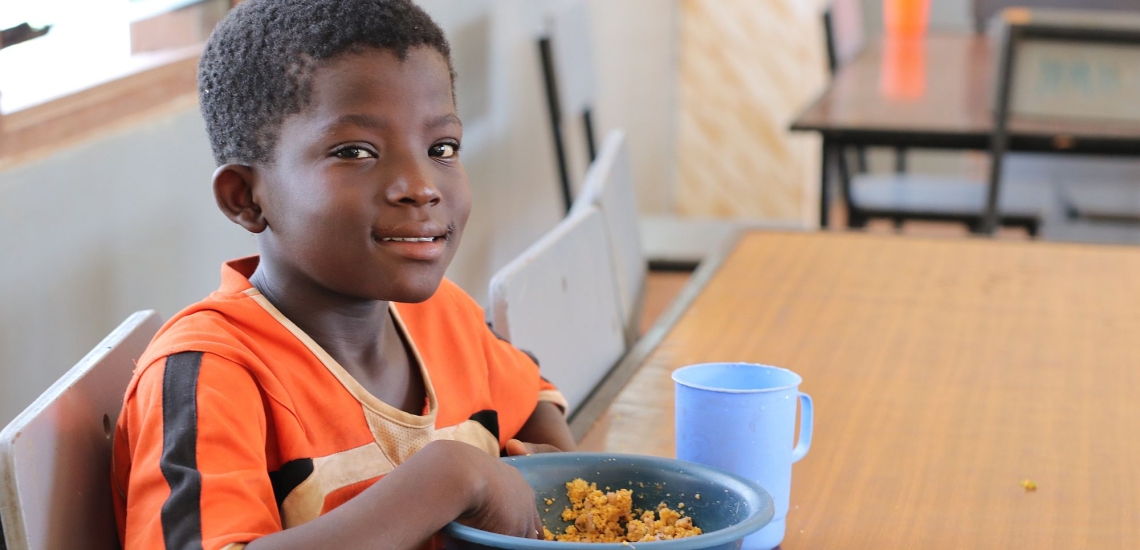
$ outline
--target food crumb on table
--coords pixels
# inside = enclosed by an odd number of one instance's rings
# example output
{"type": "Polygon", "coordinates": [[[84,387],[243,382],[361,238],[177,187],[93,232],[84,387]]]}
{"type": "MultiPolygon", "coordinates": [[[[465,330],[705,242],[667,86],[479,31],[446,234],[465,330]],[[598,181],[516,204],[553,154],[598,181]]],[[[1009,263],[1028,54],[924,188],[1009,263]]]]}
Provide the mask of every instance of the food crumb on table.
{"type": "Polygon", "coordinates": [[[1021,480],[1022,487],[1028,492],[1036,491],[1037,487],[1036,483],[1028,479],[1021,480]]]}

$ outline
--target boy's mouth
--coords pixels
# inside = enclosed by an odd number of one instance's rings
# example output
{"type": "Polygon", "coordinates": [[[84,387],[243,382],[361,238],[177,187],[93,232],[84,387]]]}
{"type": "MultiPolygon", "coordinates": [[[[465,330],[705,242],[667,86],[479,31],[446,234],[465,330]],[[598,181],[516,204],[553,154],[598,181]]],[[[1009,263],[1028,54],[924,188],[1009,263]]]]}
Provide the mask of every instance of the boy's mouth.
{"type": "Polygon", "coordinates": [[[438,237],[384,237],[380,239],[381,241],[402,242],[431,242],[444,237],[440,236],[438,237]]]}
{"type": "Polygon", "coordinates": [[[434,224],[426,225],[416,224],[402,227],[373,228],[372,239],[377,242],[409,242],[413,243],[443,241],[448,240],[453,230],[451,226],[443,226],[434,224]]]}
{"type": "Polygon", "coordinates": [[[434,261],[442,258],[450,232],[450,228],[408,228],[403,231],[398,230],[389,232],[385,235],[373,234],[373,240],[384,249],[398,256],[417,261],[434,261]]]}

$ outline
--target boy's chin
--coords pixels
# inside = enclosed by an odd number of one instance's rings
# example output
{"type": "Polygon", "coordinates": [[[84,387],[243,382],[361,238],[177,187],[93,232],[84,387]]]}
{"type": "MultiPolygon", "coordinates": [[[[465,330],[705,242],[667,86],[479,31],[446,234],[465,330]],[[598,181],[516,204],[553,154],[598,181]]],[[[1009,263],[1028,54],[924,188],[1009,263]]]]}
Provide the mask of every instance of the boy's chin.
{"type": "Polygon", "coordinates": [[[393,288],[389,288],[384,299],[388,301],[403,303],[419,303],[427,300],[433,296],[438,289],[442,281],[442,277],[429,280],[410,281],[406,284],[399,285],[393,288]]]}

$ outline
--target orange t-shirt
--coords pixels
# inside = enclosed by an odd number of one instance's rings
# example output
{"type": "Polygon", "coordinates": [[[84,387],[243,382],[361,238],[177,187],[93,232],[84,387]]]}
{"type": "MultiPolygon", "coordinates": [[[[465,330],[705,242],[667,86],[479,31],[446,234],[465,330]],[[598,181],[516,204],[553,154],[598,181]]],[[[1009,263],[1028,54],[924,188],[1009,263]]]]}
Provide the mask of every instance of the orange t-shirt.
{"type": "Polygon", "coordinates": [[[446,279],[431,298],[420,304],[391,304],[391,314],[420,367],[428,396],[424,415],[409,414],[374,397],[248,282],[258,260],[255,256],[224,264],[220,289],[170,319],[150,343],[127,390],[114,441],[113,472],[114,502],[120,536],[125,548],[238,548],[257,537],[307,522],[352,498],[434,439],[465,440],[497,457],[504,443],[518,432],[541,399],[565,406],[565,401],[552,385],[540,378],[538,366],[525,354],[494,335],[485,324],[482,309],[458,287],[446,279]]]}

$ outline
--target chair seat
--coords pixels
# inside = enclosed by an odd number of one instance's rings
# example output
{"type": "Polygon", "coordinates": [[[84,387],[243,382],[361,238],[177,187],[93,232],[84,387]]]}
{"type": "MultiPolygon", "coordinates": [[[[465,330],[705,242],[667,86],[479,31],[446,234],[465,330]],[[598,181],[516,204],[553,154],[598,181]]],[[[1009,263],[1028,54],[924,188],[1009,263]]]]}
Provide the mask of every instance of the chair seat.
{"type": "MultiPolygon", "coordinates": [[[[980,220],[985,207],[987,187],[979,181],[963,178],[898,174],[884,175],[858,175],[852,179],[851,190],[852,211],[863,217],[889,217],[899,219],[919,219],[961,221],[973,224],[980,220]]],[[[1003,225],[1025,225],[1034,230],[1042,217],[1048,212],[1055,195],[1052,186],[1044,184],[1035,185],[1030,182],[1011,182],[1003,183],[999,198],[999,211],[1003,225]]]]}
{"type": "Polygon", "coordinates": [[[1099,222],[1134,224],[1140,223],[1140,189],[1134,185],[1115,187],[1108,185],[1086,185],[1079,189],[1068,188],[1063,191],[1066,213],[1070,219],[1082,219],[1099,222]]]}

